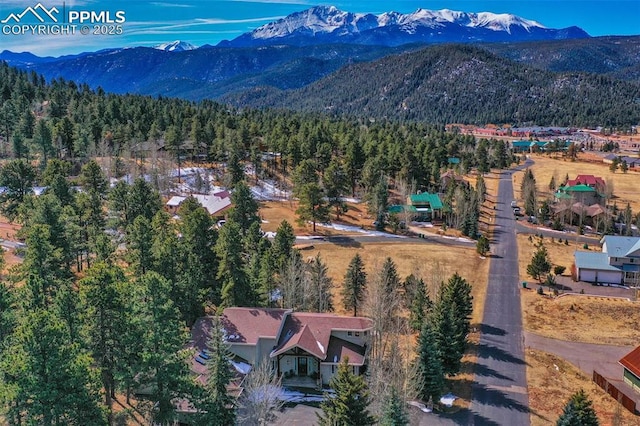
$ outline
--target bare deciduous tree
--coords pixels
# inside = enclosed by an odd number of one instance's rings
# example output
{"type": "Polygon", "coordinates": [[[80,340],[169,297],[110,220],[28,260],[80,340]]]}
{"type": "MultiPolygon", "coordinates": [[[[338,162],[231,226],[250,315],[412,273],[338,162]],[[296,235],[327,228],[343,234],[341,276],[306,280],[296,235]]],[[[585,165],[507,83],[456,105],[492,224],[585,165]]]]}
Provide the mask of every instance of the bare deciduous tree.
{"type": "Polygon", "coordinates": [[[238,422],[243,425],[250,426],[261,426],[271,423],[275,417],[275,413],[281,409],[284,403],[280,398],[282,391],[280,378],[274,373],[269,361],[264,361],[254,366],[251,372],[246,376],[242,386],[243,390],[238,401],[238,422]]]}

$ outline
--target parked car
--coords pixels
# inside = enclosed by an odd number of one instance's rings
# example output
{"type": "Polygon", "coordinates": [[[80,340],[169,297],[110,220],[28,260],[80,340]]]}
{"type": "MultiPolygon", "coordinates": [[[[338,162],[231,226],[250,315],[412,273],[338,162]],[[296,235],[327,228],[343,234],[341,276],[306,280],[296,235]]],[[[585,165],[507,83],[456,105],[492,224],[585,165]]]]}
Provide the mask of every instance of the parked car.
{"type": "Polygon", "coordinates": [[[511,207],[513,208],[517,207],[517,202],[518,201],[514,200],[512,201],[511,202],[511,207]]]}

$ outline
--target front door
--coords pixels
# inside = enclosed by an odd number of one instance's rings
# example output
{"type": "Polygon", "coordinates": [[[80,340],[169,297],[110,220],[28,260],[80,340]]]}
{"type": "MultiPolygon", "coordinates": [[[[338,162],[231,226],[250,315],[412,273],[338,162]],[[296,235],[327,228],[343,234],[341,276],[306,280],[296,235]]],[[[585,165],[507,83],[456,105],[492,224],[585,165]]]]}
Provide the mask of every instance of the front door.
{"type": "Polygon", "coordinates": [[[298,376],[306,376],[308,371],[307,364],[307,357],[298,357],[298,376]]]}

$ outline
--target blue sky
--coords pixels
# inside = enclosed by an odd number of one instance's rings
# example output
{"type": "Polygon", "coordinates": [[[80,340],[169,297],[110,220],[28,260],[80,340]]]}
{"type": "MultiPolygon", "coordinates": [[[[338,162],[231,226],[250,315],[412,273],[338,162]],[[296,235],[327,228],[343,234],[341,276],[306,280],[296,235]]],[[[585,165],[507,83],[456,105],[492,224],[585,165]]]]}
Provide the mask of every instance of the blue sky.
{"type": "MultiPolygon", "coordinates": [[[[112,15],[117,11],[125,11],[126,22],[122,24],[122,34],[115,35],[30,35],[0,34],[0,50],[29,51],[42,56],[57,56],[114,47],[149,46],[175,40],[185,40],[195,45],[216,44],[223,39],[231,39],[266,23],[315,5],[333,5],[345,11],[380,13],[393,10],[404,13],[412,12],[419,8],[432,9],[449,9],[470,12],[481,12],[510,13],[539,22],[547,27],[560,28],[577,25],[593,36],[610,35],[640,35],[640,0],[499,0],[481,1],[477,0],[421,1],[408,0],[384,1],[380,0],[319,2],[311,0],[162,0],[154,1],[126,0],[108,1],[86,0],[65,0],[66,10],[108,12],[112,15]]],[[[29,6],[35,6],[39,0],[1,0],[0,5],[0,20],[5,19],[11,13],[19,13],[29,6]]],[[[55,7],[62,11],[63,0],[40,0],[45,8],[55,7]]],[[[21,23],[38,23],[25,18],[21,23]]]]}

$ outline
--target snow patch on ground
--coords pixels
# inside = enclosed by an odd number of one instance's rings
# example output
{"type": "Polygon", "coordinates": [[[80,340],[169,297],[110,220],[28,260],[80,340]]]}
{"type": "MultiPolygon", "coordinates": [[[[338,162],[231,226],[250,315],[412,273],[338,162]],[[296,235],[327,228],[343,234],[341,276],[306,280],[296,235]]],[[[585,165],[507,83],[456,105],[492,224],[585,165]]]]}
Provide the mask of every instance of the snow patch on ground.
{"type": "Polygon", "coordinates": [[[397,235],[379,231],[372,231],[360,228],[356,226],[339,224],[327,223],[318,223],[315,225],[322,227],[333,229],[338,231],[362,233],[366,236],[370,236],[390,238],[406,238],[405,236],[397,235]]]}
{"type": "Polygon", "coordinates": [[[277,398],[282,401],[295,403],[308,402],[322,402],[324,399],[323,395],[310,394],[306,394],[299,391],[291,390],[286,388],[282,388],[277,398]]]}
{"type": "Polygon", "coordinates": [[[442,404],[448,407],[451,407],[457,398],[454,394],[450,393],[447,394],[441,397],[440,402],[442,404]]]}
{"type": "Polygon", "coordinates": [[[253,186],[250,188],[252,193],[257,200],[262,201],[285,201],[290,199],[291,195],[290,191],[288,191],[277,188],[274,182],[269,180],[264,180],[260,182],[259,186],[253,186]]]}
{"type": "Polygon", "coordinates": [[[423,412],[427,413],[431,413],[432,411],[432,409],[427,407],[424,403],[417,401],[407,401],[407,404],[415,407],[419,409],[423,412]]]}

